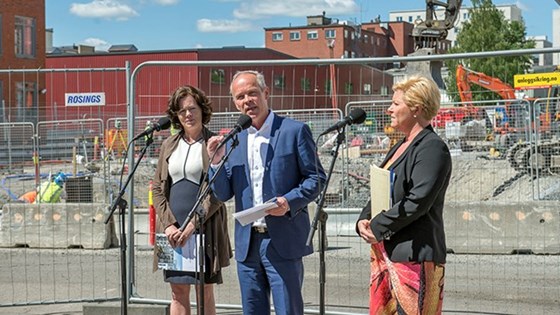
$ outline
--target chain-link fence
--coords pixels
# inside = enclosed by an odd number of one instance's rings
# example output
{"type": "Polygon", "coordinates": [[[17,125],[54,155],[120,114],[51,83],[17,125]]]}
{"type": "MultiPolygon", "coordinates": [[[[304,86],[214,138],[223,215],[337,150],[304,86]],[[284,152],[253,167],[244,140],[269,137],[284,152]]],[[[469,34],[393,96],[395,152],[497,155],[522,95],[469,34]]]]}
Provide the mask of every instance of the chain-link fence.
{"type": "MultiPolygon", "coordinates": [[[[147,64],[136,68],[130,83],[133,96],[128,107],[125,68],[111,71],[86,70],[71,72],[49,70],[42,73],[44,82],[56,82],[62,88],[82,92],[99,91],[92,81],[104,82],[101,88],[107,90],[105,107],[63,107],[64,101],[47,92],[39,113],[32,122],[5,122],[0,124],[3,214],[0,233],[2,237],[1,290],[12,293],[1,296],[0,306],[119,300],[121,290],[121,258],[118,246],[123,241],[127,242],[126,263],[127,284],[132,303],[169,303],[171,291],[159,272],[152,273],[148,195],[161,143],[169,134],[167,130],[156,132],[124,196],[129,205],[124,219],[127,239],[121,239],[122,216],[115,214],[109,224],[104,224],[108,212],[146,142],[142,137],[130,147],[131,133],[137,134],[164,114],[167,99],[173,87],[184,84],[200,85],[213,101],[215,112],[208,126],[213,132],[226,133],[239,117],[228,95],[230,77],[237,69],[254,68],[264,73],[271,90],[269,103],[275,112],[309,124],[316,141],[322,164],[327,170],[337,146],[337,132],[318,137],[322,132],[359,106],[367,112],[364,123],[347,126],[326,195],[325,209],[328,213],[326,261],[321,262],[318,251],[305,258],[304,298],[308,312],[315,312],[320,302],[319,282],[323,262],[326,272],[327,311],[365,313],[368,304],[369,248],[355,235],[354,224],[359,212],[370,196],[369,166],[378,162],[403,135],[391,128],[386,110],[390,104],[392,76],[371,67],[371,60],[357,62],[351,66],[336,66],[336,86],[330,86],[328,68],[316,60],[302,63],[296,64],[280,61],[270,61],[251,64],[178,62],[172,64],[147,64]],[[55,203],[28,203],[21,197],[29,192],[41,192],[40,185],[52,183],[59,173],[66,174],[65,196],[55,203]]],[[[559,194],[558,97],[533,100],[497,100],[462,103],[445,102],[432,124],[451,149],[453,160],[453,174],[446,198],[445,223],[449,249],[444,312],[548,313],[557,311],[560,295],[559,194]]],[[[222,309],[239,309],[240,304],[234,260],[224,271],[224,284],[216,287],[216,302],[222,309]]],[[[230,236],[234,229],[230,218],[230,236]]]]}

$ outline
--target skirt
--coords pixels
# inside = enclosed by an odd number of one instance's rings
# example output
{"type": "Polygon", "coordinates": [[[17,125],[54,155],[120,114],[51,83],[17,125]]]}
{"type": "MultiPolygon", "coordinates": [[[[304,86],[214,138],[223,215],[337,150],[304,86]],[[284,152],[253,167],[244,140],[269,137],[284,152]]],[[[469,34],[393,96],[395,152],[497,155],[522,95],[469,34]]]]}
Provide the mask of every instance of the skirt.
{"type": "Polygon", "coordinates": [[[404,314],[408,315],[421,314],[441,314],[443,301],[444,271],[444,265],[431,262],[393,262],[389,260],[382,242],[376,244],[372,244],[371,253],[370,306],[370,314],[404,314]]]}

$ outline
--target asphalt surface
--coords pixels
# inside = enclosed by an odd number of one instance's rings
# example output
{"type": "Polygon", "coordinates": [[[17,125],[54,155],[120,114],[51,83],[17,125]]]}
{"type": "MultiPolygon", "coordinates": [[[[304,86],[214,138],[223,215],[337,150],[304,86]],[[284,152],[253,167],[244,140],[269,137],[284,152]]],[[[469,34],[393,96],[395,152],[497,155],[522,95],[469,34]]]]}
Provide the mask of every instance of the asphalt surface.
{"type": "MultiPolygon", "coordinates": [[[[54,300],[61,301],[91,297],[111,299],[120,296],[120,252],[119,248],[97,251],[75,249],[61,250],[42,250],[19,248],[11,249],[1,248],[0,256],[0,314],[83,314],[83,303],[50,304],[54,300]],[[27,303],[43,303],[39,305],[5,306],[27,303]]],[[[459,255],[449,254],[446,268],[444,314],[560,314],[560,255],[459,255]]],[[[342,237],[328,237],[329,248],[325,253],[325,265],[326,281],[324,285],[324,301],[327,313],[367,314],[369,267],[369,249],[356,238],[342,237]]],[[[150,299],[169,300],[169,288],[162,280],[161,272],[151,273],[151,252],[144,246],[138,246],[135,257],[135,273],[134,280],[137,299],[145,302],[150,299]]],[[[224,270],[224,283],[216,287],[216,303],[224,307],[218,310],[218,314],[239,314],[240,299],[235,264],[232,260],[232,265],[224,270]]],[[[320,253],[317,252],[305,258],[306,273],[303,292],[309,314],[317,314],[320,302],[320,253]]],[[[130,305],[129,314],[136,314],[138,304],[134,301],[130,305]]],[[[115,306],[114,310],[118,313],[120,301],[102,303],[115,306]]]]}

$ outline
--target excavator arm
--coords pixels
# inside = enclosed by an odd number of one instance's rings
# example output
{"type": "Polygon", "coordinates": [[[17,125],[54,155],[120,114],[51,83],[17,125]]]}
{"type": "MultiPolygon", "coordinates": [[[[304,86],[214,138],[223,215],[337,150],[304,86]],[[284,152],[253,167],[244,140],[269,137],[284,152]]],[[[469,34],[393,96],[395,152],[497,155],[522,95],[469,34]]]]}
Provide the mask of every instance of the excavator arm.
{"type": "Polygon", "coordinates": [[[416,49],[425,48],[433,48],[437,47],[437,42],[446,38],[449,29],[453,28],[459,14],[460,8],[462,4],[462,0],[447,0],[446,2],[434,0],[426,0],[426,17],[424,21],[416,21],[412,33],[415,43],[416,49]],[[444,17],[442,20],[437,18],[436,12],[440,8],[444,8],[444,17]]]}
{"type": "Polygon", "coordinates": [[[489,76],[483,73],[471,70],[459,64],[456,70],[456,80],[459,93],[462,102],[472,102],[472,93],[470,88],[470,84],[475,84],[496,93],[504,100],[511,100],[516,98],[513,87],[497,78],[489,76]]]}

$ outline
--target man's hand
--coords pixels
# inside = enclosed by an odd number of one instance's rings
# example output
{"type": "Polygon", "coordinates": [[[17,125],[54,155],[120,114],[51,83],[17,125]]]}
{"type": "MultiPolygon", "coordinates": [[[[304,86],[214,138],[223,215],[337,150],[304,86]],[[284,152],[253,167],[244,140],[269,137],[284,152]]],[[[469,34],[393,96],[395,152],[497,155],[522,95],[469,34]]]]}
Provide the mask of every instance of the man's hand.
{"type": "Polygon", "coordinates": [[[207,152],[209,157],[214,157],[210,164],[219,164],[221,160],[225,154],[225,146],[222,146],[216,153],[216,149],[223,138],[223,136],[212,136],[207,142],[207,152]]]}
{"type": "Polygon", "coordinates": [[[358,221],[357,227],[361,238],[364,239],[367,243],[374,244],[378,243],[371,229],[370,225],[370,221],[366,219],[365,219],[358,221]]]}
{"type": "Polygon", "coordinates": [[[278,207],[270,209],[266,211],[268,215],[277,216],[282,216],[286,214],[290,209],[287,199],[284,197],[279,197],[276,199],[276,203],[278,207]]]}

